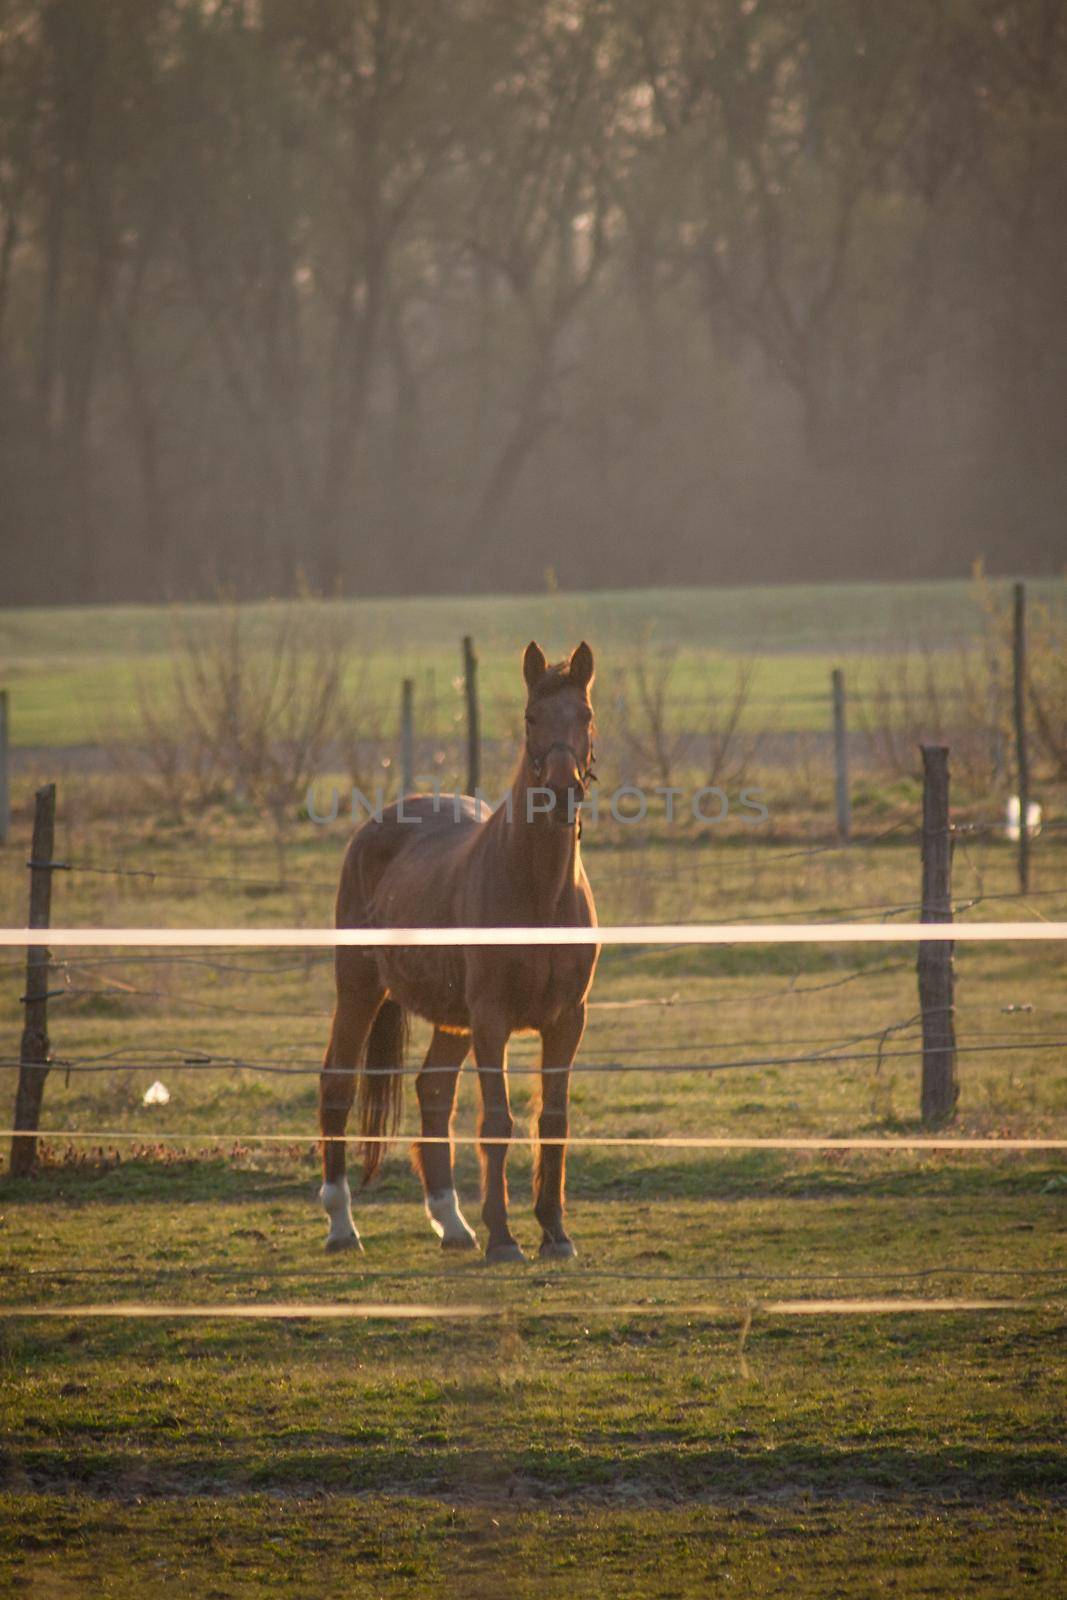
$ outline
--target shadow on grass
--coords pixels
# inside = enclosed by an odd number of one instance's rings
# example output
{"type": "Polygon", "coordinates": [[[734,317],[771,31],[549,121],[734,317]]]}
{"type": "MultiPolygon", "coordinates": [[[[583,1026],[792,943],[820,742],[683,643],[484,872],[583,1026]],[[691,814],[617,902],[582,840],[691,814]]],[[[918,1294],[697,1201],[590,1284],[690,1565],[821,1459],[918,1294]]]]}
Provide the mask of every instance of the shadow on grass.
{"type": "MultiPolygon", "coordinates": [[[[570,1153],[568,1190],[575,1199],[683,1199],[728,1202],[777,1196],[798,1199],[895,1196],[924,1197],[1036,1193],[1063,1184],[1063,1168],[1046,1156],[901,1152],[813,1155],[771,1151],[653,1152],[578,1147],[570,1153]]],[[[313,1202],[319,1179],[316,1163],[309,1154],[285,1167],[251,1164],[246,1156],[239,1164],[220,1157],[156,1160],[139,1157],[96,1166],[81,1164],[46,1166],[32,1179],[0,1178],[0,1202],[8,1206],[114,1204],[159,1205],[278,1201],[313,1202]]],[[[364,1197],[373,1206],[421,1203],[421,1186],[396,1154],[383,1177],[364,1197]]],[[[477,1193],[477,1168],[474,1154],[466,1147],[458,1153],[457,1174],[464,1193],[477,1193]]],[[[520,1149],[513,1155],[517,1206],[529,1166],[529,1151],[520,1149]]]]}
{"type": "Polygon", "coordinates": [[[509,1483],[554,1493],[620,1490],[631,1484],[646,1493],[675,1497],[740,1496],[792,1489],[827,1495],[942,1493],[964,1498],[1059,1493],[1067,1489],[1064,1452],[1050,1445],[1013,1441],[1002,1447],[940,1444],[850,1446],[803,1442],[769,1444],[757,1438],[743,1448],[670,1441],[643,1448],[624,1441],[554,1447],[538,1443],[492,1451],[415,1441],[408,1448],[379,1444],[358,1429],[348,1438],[333,1433],[316,1446],[309,1439],[298,1445],[263,1438],[270,1458],[246,1461],[223,1448],[210,1449],[141,1437],[129,1449],[15,1444],[4,1457],[0,1483],[5,1489],[123,1494],[131,1489],[157,1496],[225,1491],[395,1491],[503,1495],[509,1483]]]}
{"type": "Polygon", "coordinates": [[[60,1202],[75,1204],[155,1204],[163,1206],[217,1202],[261,1202],[265,1200],[307,1198],[318,1178],[310,1160],[286,1171],[264,1166],[238,1165],[220,1157],[179,1159],[171,1157],[158,1160],[139,1157],[94,1165],[87,1163],[46,1165],[28,1179],[0,1178],[0,1202],[10,1205],[54,1204],[60,1202]]]}

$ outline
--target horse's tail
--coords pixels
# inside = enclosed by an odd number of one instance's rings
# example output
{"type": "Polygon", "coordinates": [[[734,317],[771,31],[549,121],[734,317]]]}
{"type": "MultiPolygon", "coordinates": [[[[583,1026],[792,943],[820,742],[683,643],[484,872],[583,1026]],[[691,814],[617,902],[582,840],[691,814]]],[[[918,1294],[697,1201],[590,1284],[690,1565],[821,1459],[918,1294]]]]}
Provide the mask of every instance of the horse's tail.
{"type": "Polygon", "coordinates": [[[359,1106],[360,1132],[366,1141],[363,1148],[363,1185],[368,1184],[382,1164],[386,1149],[386,1140],[394,1135],[400,1118],[403,1094],[403,1061],[407,1030],[405,1012],[395,1000],[386,998],[378,1010],[367,1042],[364,1067],[359,1080],[359,1106]]]}

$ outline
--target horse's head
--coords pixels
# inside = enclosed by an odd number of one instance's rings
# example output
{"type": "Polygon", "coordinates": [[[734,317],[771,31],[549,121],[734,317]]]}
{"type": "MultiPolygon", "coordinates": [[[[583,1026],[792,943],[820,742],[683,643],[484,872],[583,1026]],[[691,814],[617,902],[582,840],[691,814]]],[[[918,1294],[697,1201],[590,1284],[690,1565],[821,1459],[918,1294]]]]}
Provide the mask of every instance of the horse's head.
{"type": "Polygon", "coordinates": [[[572,826],[577,819],[579,803],[586,797],[593,774],[594,750],[594,723],[590,692],[594,676],[594,662],[591,648],[583,640],[566,661],[549,666],[544,653],[534,641],[527,646],[523,660],[523,671],[528,693],[525,716],[525,765],[528,782],[551,792],[555,801],[551,816],[554,822],[572,826]]]}

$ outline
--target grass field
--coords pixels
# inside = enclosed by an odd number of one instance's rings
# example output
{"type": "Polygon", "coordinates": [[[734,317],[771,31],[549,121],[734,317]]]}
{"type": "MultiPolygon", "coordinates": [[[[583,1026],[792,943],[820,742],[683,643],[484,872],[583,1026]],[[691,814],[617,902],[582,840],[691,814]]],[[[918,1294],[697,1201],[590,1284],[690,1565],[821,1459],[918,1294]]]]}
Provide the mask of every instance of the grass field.
{"type": "MultiPolygon", "coordinates": [[[[309,953],[56,953],[42,1171],[32,1180],[0,1179],[0,1310],[90,1303],[361,1302],[484,1307],[481,1320],[130,1321],[0,1315],[0,1594],[74,1595],[318,1596],[340,1586],[358,1595],[691,1597],[1048,1596],[1063,1592],[1067,1169],[1057,1153],[794,1153],[584,1145],[585,1137],[914,1135],[919,1101],[914,951],[906,946],[607,950],[574,1080],[569,1199],[576,1263],[496,1269],[440,1255],[400,1140],[381,1181],[356,1205],[366,1255],[325,1257],[314,1144],[316,1076],[331,1011],[330,961],[309,953]],[[780,1300],[898,1300],[889,1315],[788,1315],[768,1308],[780,1300]],[[906,1298],[1005,1301],[994,1311],[908,1313],[906,1298]],[[159,1077],[172,1099],[146,1108],[142,1094],[159,1077]]],[[[759,626],[775,635],[766,678],[800,728],[833,660],[893,646],[904,614],[944,644],[968,629],[965,584],[909,590],[754,591],[351,606],[354,628],[372,638],[381,685],[420,670],[450,687],[462,632],[478,637],[487,707],[514,698],[517,650],[532,633],[558,648],[587,632],[607,674],[647,623],[685,648],[684,673],[702,687],[759,626]]],[[[755,771],[771,807],[764,828],[591,825],[582,843],[602,922],[915,916],[919,879],[919,791],[909,779],[855,784],[856,845],[836,847],[826,766],[755,771]]],[[[164,813],[111,778],[71,769],[60,788],[54,924],[326,925],[347,826],[265,818],[246,802],[164,813]]],[[[1067,1120],[1067,1005],[1059,947],[958,946],[959,1109],[953,1133],[1062,1137],[1067,1120]]],[[[134,608],[96,613],[0,613],[0,650],[22,744],[82,743],[132,715],[134,673],[168,677],[166,616],[134,608]]],[[[960,834],[953,873],[961,918],[1067,918],[1067,833],[1050,826],[1035,845],[1031,898],[1016,899],[1014,851],[994,830],[960,834]]],[[[12,843],[0,850],[0,913],[8,926],[25,920],[29,815],[27,776],[20,778],[12,843]]],[[[24,959],[0,951],[0,1057],[18,1049],[24,959]]],[[[519,1145],[510,1161],[514,1231],[533,1249],[529,1152],[519,1145]]],[[[514,1043],[511,1094],[521,1129],[534,1106],[533,1042],[514,1043]]],[[[477,1163],[465,1143],[456,1163],[468,1216],[477,1219],[477,1163]]],[[[474,1132],[470,1071],[462,1082],[457,1133],[474,1132]]],[[[957,814],[984,823],[998,808],[972,794],[957,814]]],[[[1046,819],[1063,817],[1063,790],[1042,784],[1046,819]]],[[[600,754],[605,788],[618,779],[610,740],[600,754]]]]}
{"type": "MultiPolygon", "coordinates": [[[[63,967],[51,1031],[59,1060],[126,1052],[141,1068],[49,1077],[47,1126],[134,1133],[134,1141],[49,1139],[39,1178],[0,1184],[1,1303],[332,1301],[483,1303],[501,1314],[486,1322],[318,1323],[0,1321],[5,1459],[0,1567],[11,1593],[134,1595],[147,1578],[163,1594],[313,1596],[340,1582],[363,1594],[656,1595],[1052,1595],[1063,1565],[1066,1170],[1053,1156],[798,1155],[575,1147],[569,1185],[576,1264],[488,1271],[441,1258],[401,1149],[359,1211],[366,1256],[327,1259],[315,1196],[314,1069],[329,1021],[329,964],[302,954],[142,963],[118,953],[63,967]],[[770,1300],[915,1295],[1022,1300],[1021,1310],[791,1319],[758,1309],[770,1300]],[[199,1054],[309,1067],[304,1077],[176,1063],[199,1054]],[[168,1106],[144,1108],[143,1090],[158,1075],[172,1091],[168,1106]],[[226,1134],[221,1148],[196,1142],[207,1129],[226,1134]],[[241,1136],[292,1133],[281,1147],[241,1136]]],[[[797,948],[607,952],[580,1063],[615,1061],[644,1070],[575,1076],[575,1135],[894,1133],[917,1127],[916,1005],[910,951],[797,948]],[[800,1056],[844,1042],[857,1061],[663,1073],[652,1066],[800,1056]]],[[[239,807],[173,823],[74,809],[59,828],[64,859],[154,867],[155,880],[73,872],[57,881],[55,919],[89,922],[322,923],[345,829],[295,825],[285,842],[239,807]],[[192,873],[259,883],[184,881],[192,873]]],[[[913,902],[919,861],[914,836],[812,855],[789,838],[634,843],[621,830],[591,837],[587,854],[603,921],[764,915],[913,902]]],[[[1063,1133],[1067,1103],[1066,1035],[1062,956],[1054,947],[959,948],[960,1133],[1063,1133]]],[[[1011,893],[1014,861],[1002,842],[980,837],[957,866],[960,892],[1011,893]]],[[[1061,916],[1067,849],[1056,833],[1039,841],[1033,907],[1061,916]]],[[[515,1232],[532,1248],[528,1151],[511,1158],[515,1232]]],[[[2,853],[4,920],[18,917],[25,893],[24,844],[2,853]]],[[[523,1127],[531,1105],[530,1044],[513,1049],[513,1099],[523,1127]]],[[[0,1023],[16,1042],[21,973],[8,967],[0,1023]]],[[[477,1167],[467,1145],[457,1164],[470,1215],[476,1215],[477,1167]]],[[[473,1088],[465,1079],[457,1131],[473,1131],[473,1088]]],[[[1031,915],[1008,899],[997,915],[1031,915]]]]}
{"type": "MultiPolygon", "coordinates": [[[[454,682],[460,670],[460,639],[470,632],[479,647],[486,730],[490,737],[510,726],[520,651],[532,635],[557,654],[587,635],[597,649],[606,686],[642,639],[680,650],[675,693],[696,696],[729,680],[738,653],[760,662],[753,686],[753,719],[787,730],[825,729],[830,669],[854,659],[894,655],[904,643],[944,647],[972,637],[978,620],[977,593],[969,582],[934,582],[912,585],[854,585],[604,592],[591,595],[339,602],[325,609],[342,620],[358,659],[368,670],[366,691],[394,711],[402,677],[415,676],[422,705],[434,701],[435,732],[447,732],[462,706],[454,682]]],[[[212,628],[218,607],[127,607],[101,609],[0,611],[0,683],[11,691],[12,738],[16,746],[66,745],[131,736],[138,730],[138,694],[152,701],[167,692],[175,621],[212,628]]],[[[243,607],[252,639],[276,626],[278,605],[243,607]]],[[[1063,606],[1063,581],[1037,579],[1029,585],[1033,600],[1063,606]]]]}

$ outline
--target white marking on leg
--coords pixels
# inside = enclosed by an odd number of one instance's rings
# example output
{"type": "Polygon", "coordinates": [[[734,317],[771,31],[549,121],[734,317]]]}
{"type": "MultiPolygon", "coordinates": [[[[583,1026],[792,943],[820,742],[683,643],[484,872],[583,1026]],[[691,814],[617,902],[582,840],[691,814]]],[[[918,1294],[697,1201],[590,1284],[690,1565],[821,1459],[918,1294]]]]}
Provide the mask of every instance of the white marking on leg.
{"type": "Polygon", "coordinates": [[[349,1239],[358,1240],[358,1234],[354,1224],[351,1208],[351,1194],[347,1178],[343,1177],[337,1182],[324,1182],[318,1195],[330,1221],[327,1245],[336,1244],[349,1239]]]}
{"type": "Polygon", "coordinates": [[[426,1195],[426,1211],[433,1229],[444,1244],[475,1244],[475,1235],[462,1214],[455,1189],[451,1188],[426,1195]]]}

